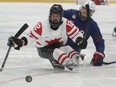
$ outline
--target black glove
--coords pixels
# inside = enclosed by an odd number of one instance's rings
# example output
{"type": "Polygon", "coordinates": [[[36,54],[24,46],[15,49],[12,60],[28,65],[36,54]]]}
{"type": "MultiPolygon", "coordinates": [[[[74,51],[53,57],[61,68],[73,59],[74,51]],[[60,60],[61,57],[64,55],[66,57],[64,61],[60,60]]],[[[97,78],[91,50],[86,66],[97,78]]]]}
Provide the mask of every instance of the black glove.
{"type": "Polygon", "coordinates": [[[81,49],[85,49],[87,46],[87,40],[83,40],[83,38],[81,37],[77,37],[76,42],[77,46],[81,49]]]}
{"type": "Polygon", "coordinates": [[[93,58],[91,62],[93,65],[94,66],[102,66],[104,57],[105,57],[105,54],[100,52],[95,52],[93,56],[93,58]]]}
{"type": "Polygon", "coordinates": [[[13,46],[16,50],[20,50],[20,46],[21,47],[25,45],[27,45],[28,42],[26,37],[23,37],[20,39],[16,37],[11,36],[8,40],[7,46],[8,45],[9,46],[13,46]]]}

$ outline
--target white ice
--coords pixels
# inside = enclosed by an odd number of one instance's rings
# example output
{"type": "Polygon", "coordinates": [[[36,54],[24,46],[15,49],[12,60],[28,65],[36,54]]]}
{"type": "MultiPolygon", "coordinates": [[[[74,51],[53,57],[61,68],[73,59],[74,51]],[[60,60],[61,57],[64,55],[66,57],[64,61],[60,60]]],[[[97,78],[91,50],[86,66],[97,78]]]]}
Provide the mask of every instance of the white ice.
{"type": "MultiPolygon", "coordinates": [[[[38,56],[37,51],[34,45],[31,45],[24,47],[19,51],[12,49],[11,50],[2,73],[1,71],[0,74],[0,87],[116,87],[116,64],[106,65],[104,65],[100,67],[95,67],[90,65],[89,62],[91,61],[92,55],[95,51],[95,47],[94,46],[91,38],[90,37],[88,46],[86,50],[83,50],[83,53],[86,54],[84,65],[79,67],[72,71],[67,70],[67,69],[63,71],[59,70],[54,70],[51,65],[49,61],[41,58],[38,56]],[[33,79],[32,82],[28,83],[24,80],[27,75],[31,75],[33,79]]],[[[15,34],[24,23],[28,23],[29,27],[21,36],[25,35],[38,21],[48,18],[48,15],[49,9],[53,3],[0,3],[0,65],[2,65],[4,59],[8,49],[7,42],[8,37],[15,34]]],[[[97,21],[102,33],[105,40],[105,47],[106,45],[105,53],[106,55],[104,61],[112,61],[116,60],[116,46],[115,48],[116,43],[116,39],[112,37],[111,33],[112,34],[114,27],[116,27],[116,4],[111,4],[107,6],[98,6],[97,5],[95,15],[94,13],[93,18],[97,21]]],[[[72,8],[76,9],[79,9],[79,5],[68,3],[70,4],[62,4],[65,10],[66,9],[72,8]]]]}

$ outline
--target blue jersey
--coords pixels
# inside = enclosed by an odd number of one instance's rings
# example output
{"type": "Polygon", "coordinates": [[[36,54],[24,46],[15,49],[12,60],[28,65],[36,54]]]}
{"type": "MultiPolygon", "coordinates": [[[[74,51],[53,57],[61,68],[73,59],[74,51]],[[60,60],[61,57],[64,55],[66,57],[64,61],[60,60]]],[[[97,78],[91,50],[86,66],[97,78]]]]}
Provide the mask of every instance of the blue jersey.
{"type": "Polygon", "coordinates": [[[86,21],[82,21],[79,16],[79,11],[74,9],[70,9],[68,10],[64,10],[63,16],[69,20],[73,21],[73,22],[79,29],[84,31],[86,35],[86,39],[87,39],[91,36],[93,40],[93,42],[96,48],[96,51],[100,52],[104,52],[105,47],[104,42],[104,40],[102,36],[99,28],[96,22],[91,18],[90,17],[88,24],[86,21]]]}

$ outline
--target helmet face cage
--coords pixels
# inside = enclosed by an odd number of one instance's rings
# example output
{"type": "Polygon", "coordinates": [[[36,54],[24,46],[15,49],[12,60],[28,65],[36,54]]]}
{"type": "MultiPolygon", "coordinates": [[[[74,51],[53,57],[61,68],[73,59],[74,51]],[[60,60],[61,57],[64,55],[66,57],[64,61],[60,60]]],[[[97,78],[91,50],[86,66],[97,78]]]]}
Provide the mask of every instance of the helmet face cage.
{"type": "Polygon", "coordinates": [[[63,10],[62,6],[58,4],[54,4],[50,9],[49,17],[49,21],[50,25],[53,29],[57,29],[62,23],[63,11],[63,10]],[[51,17],[53,13],[59,14],[60,16],[60,21],[57,23],[52,22],[51,17]]]}

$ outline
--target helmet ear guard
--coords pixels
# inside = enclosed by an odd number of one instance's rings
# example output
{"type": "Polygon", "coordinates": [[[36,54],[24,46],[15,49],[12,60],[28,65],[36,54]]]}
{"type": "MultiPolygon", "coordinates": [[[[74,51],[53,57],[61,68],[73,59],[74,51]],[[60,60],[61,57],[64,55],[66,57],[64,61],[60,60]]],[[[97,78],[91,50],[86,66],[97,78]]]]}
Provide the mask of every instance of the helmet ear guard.
{"type": "Polygon", "coordinates": [[[63,10],[62,6],[58,4],[54,4],[50,9],[49,18],[49,22],[51,26],[51,28],[55,30],[59,28],[58,27],[62,24],[63,10]],[[60,21],[57,23],[52,22],[51,17],[53,13],[59,14],[60,16],[60,21]]]}

